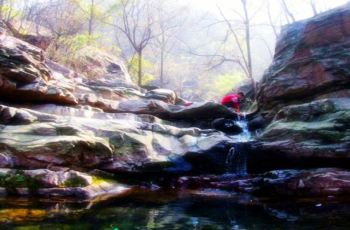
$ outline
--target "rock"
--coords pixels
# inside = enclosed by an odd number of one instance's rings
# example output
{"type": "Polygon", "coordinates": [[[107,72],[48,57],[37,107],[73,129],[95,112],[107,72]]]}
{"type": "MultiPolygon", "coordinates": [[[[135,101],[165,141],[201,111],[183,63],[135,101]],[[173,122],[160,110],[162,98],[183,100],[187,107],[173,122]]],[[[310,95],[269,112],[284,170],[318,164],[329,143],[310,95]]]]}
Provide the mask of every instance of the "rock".
{"type": "Polygon", "coordinates": [[[156,167],[160,171],[182,171],[174,169],[186,158],[188,154],[197,153],[196,161],[191,162],[192,167],[186,167],[186,171],[191,171],[195,164],[200,164],[200,158],[206,159],[210,154],[215,155],[217,151],[214,147],[223,145],[224,150],[230,146],[230,139],[220,132],[205,132],[195,128],[177,128],[172,126],[155,123],[148,123],[144,121],[134,121],[122,119],[102,119],[56,116],[50,116],[29,110],[24,110],[31,114],[35,115],[38,122],[13,126],[3,126],[0,135],[0,150],[6,151],[14,162],[14,167],[33,168],[44,168],[48,166],[81,167],[88,169],[99,169],[114,172],[132,172],[155,171],[149,167],[156,167]]]}
{"type": "Polygon", "coordinates": [[[190,106],[172,105],[167,104],[161,101],[155,100],[130,100],[126,101],[121,101],[118,105],[115,111],[127,113],[144,114],[148,114],[156,116],[166,120],[180,120],[182,119],[190,121],[193,120],[208,119],[212,119],[224,117],[235,119],[239,116],[225,107],[217,103],[213,102],[207,102],[201,103],[197,102],[190,106]]]}
{"type": "Polygon", "coordinates": [[[344,170],[333,168],[320,168],[322,169],[304,170],[280,170],[269,172],[263,175],[263,179],[259,181],[257,190],[254,193],[261,195],[270,195],[303,197],[328,196],[333,196],[350,195],[350,172],[344,170]]]}
{"type": "Polygon", "coordinates": [[[191,177],[182,177],[178,179],[176,186],[183,189],[185,188],[193,190],[212,189],[220,189],[243,193],[249,193],[259,197],[274,197],[278,196],[305,197],[315,197],[342,196],[350,194],[350,171],[334,168],[318,168],[320,169],[300,170],[278,170],[267,172],[261,175],[253,175],[242,177],[237,176],[233,174],[223,175],[219,176],[215,175],[210,175],[191,177]]]}
{"type": "Polygon", "coordinates": [[[4,28],[5,30],[13,36],[26,42],[39,48],[43,50],[45,50],[51,45],[54,40],[54,38],[53,37],[49,35],[49,33],[46,28],[40,26],[32,22],[27,21],[23,20],[19,23],[20,22],[14,22],[13,24],[7,21],[1,20],[1,25],[0,27],[4,28]],[[21,28],[21,31],[15,28],[21,28]],[[25,33],[21,32],[25,30],[25,33]]]}
{"type": "Polygon", "coordinates": [[[264,117],[260,114],[257,115],[248,122],[248,127],[249,131],[253,132],[257,130],[261,130],[267,126],[267,122],[264,117]]]}
{"type": "Polygon", "coordinates": [[[168,176],[176,176],[184,174],[215,173],[225,173],[225,164],[228,151],[234,144],[231,138],[216,130],[200,129],[195,124],[203,123],[208,124],[215,118],[235,118],[239,116],[218,103],[213,102],[195,103],[189,106],[171,90],[160,89],[149,92],[140,89],[131,82],[130,77],[119,59],[101,52],[83,52],[77,55],[79,62],[74,71],[45,57],[43,50],[10,36],[4,36],[0,43],[0,137],[0,167],[7,167],[5,179],[19,176],[27,182],[34,182],[35,186],[42,185],[39,189],[21,185],[10,188],[9,192],[19,195],[60,196],[70,196],[90,199],[97,196],[119,193],[125,189],[114,183],[104,183],[97,186],[91,176],[80,172],[97,171],[110,175],[144,177],[157,175],[168,176]],[[78,182],[79,186],[72,186],[78,182]]]}
{"type": "Polygon", "coordinates": [[[0,124],[10,125],[29,124],[34,122],[37,118],[33,115],[24,110],[18,110],[18,109],[0,105],[0,124]]]}
{"type": "Polygon", "coordinates": [[[288,168],[329,167],[348,167],[350,160],[350,142],[349,138],[350,134],[350,98],[334,98],[315,101],[311,103],[287,106],[278,112],[273,123],[268,126],[258,138],[257,142],[254,145],[254,150],[249,155],[251,167],[256,169],[260,168],[260,171],[280,168],[288,168]],[[263,166],[253,162],[267,162],[263,166]]]}
{"type": "Polygon", "coordinates": [[[0,42],[0,99],[4,101],[29,102],[52,102],[62,104],[76,104],[77,102],[72,92],[73,91],[70,85],[64,84],[54,77],[54,73],[50,69],[45,63],[45,58],[42,50],[20,40],[9,36],[4,36],[0,42]]]}
{"type": "Polygon", "coordinates": [[[106,181],[101,178],[93,178],[87,174],[71,170],[65,171],[53,171],[45,169],[31,170],[18,170],[0,169],[0,188],[4,188],[6,191],[3,195],[17,194],[22,196],[26,196],[30,195],[34,196],[51,197],[73,197],[78,198],[81,200],[90,200],[103,197],[108,197],[120,195],[130,190],[130,187],[124,186],[115,182],[110,180],[106,181]]]}
{"type": "Polygon", "coordinates": [[[177,99],[176,93],[174,91],[166,89],[156,89],[148,91],[145,95],[146,98],[155,99],[161,100],[167,103],[174,104],[176,103],[177,99]]]}
{"type": "MultiPolygon", "coordinates": [[[[255,94],[253,86],[251,82],[245,82],[245,83],[241,85],[236,88],[232,89],[232,91],[237,93],[241,92],[244,93],[245,96],[251,99],[254,99],[255,98],[255,94]]],[[[258,89],[258,85],[257,83],[257,87],[258,89]]]]}
{"type": "MultiPolygon", "coordinates": [[[[284,28],[278,40],[273,63],[265,73],[262,80],[258,98],[260,107],[266,111],[276,112],[284,106],[299,103],[306,103],[315,100],[328,97],[350,97],[350,92],[349,88],[350,78],[349,60],[346,57],[346,50],[350,49],[348,26],[350,22],[350,4],[344,6],[318,15],[310,19],[294,23],[285,27],[284,28]]],[[[273,114],[269,116],[270,119],[275,115],[273,114]]]]}
{"type": "Polygon", "coordinates": [[[77,71],[88,76],[89,76],[89,80],[85,79],[88,85],[90,81],[95,82],[96,86],[98,83],[101,87],[103,85],[109,87],[121,87],[138,88],[132,83],[131,78],[121,60],[116,57],[106,53],[93,47],[88,46],[83,49],[79,50],[77,54],[76,53],[75,67],[77,71]]]}
{"type": "Polygon", "coordinates": [[[212,123],[212,128],[223,132],[232,135],[236,135],[242,132],[243,131],[242,128],[237,125],[234,120],[230,119],[222,118],[217,118],[219,119],[215,119],[212,123]]]}
{"type": "Polygon", "coordinates": [[[350,74],[349,63],[345,53],[350,49],[348,26],[350,22],[350,5],[346,4],[345,6],[320,14],[312,18],[289,25],[284,28],[277,42],[273,63],[265,73],[260,85],[258,99],[262,117],[268,125],[253,146],[253,150],[250,154],[250,166],[260,172],[268,170],[290,168],[337,167],[344,167],[349,168],[350,158],[350,130],[349,126],[350,110],[350,74]],[[267,162],[262,165],[255,162],[267,162]]]}

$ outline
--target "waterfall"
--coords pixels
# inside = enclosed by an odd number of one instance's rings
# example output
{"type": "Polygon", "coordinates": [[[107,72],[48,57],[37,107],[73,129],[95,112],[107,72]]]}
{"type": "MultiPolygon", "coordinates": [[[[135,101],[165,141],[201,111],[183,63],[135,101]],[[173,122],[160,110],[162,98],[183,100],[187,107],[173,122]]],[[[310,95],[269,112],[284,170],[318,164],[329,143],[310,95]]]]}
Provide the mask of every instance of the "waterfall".
{"type": "Polygon", "coordinates": [[[243,176],[247,174],[247,156],[245,152],[241,147],[243,142],[244,143],[249,142],[252,138],[252,136],[248,128],[248,123],[245,116],[242,116],[244,117],[238,119],[235,123],[237,125],[241,128],[242,128],[242,133],[238,135],[232,136],[230,137],[233,139],[237,142],[234,147],[230,148],[230,149],[226,157],[226,163],[225,161],[226,168],[226,172],[229,173],[233,173],[239,176],[243,176]]]}
{"type": "Polygon", "coordinates": [[[238,135],[237,136],[239,142],[247,142],[251,140],[252,136],[250,131],[249,130],[248,126],[248,122],[244,113],[243,116],[244,117],[239,117],[237,121],[235,123],[242,129],[242,133],[238,135]]]}
{"type": "Polygon", "coordinates": [[[238,144],[237,146],[230,148],[230,149],[227,155],[225,164],[226,166],[226,172],[229,173],[233,173],[239,176],[245,176],[247,173],[247,157],[244,151],[240,151],[238,144]]]}

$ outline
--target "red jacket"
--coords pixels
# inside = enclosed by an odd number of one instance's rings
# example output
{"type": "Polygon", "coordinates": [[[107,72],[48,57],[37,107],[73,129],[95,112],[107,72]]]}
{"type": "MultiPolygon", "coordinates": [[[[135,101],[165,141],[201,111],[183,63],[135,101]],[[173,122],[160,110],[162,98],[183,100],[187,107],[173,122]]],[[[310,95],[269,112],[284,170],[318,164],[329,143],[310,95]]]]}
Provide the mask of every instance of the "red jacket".
{"type": "Polygon", "coordinates": [[[237,112],[239,112],[240,111],[239,106],[239,100],[240,96],[237,94],[229,94],[225,96],[221,99],[221,104],[227,106],[232,106],[233,109],[237,112]]]}

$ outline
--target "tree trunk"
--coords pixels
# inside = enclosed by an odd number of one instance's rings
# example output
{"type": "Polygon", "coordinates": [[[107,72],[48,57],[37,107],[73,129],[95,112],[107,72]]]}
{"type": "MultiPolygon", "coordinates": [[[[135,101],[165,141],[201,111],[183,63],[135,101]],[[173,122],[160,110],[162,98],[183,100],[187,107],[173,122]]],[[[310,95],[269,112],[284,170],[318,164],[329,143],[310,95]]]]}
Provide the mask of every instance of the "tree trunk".
{"type": "Polygon", "coordinates": [[[254,90],[254,97],[256,94],[256,85],[255,80],[253,76],[252,58],[251,53],[251,45],[250,24],[249,17],[247,7],[246,0],[241,0],[243,6],[244,14],[245,35],[245,39],[247,52],[247,62],[248,66],[247,67],[248,73],[248,77],[250,78],[252,86],[254,90]]]}
{"type": "Polygon", "coordinates": [[[160,85],[163,89],[164,85],[164,52],[162,48],[161,52],[161,56],[160,71],[160,85]]]}
{"type": "Polygon", "coordinates": [[[91,36],[93,32],[93,28],[94,16],[94,0],[91,0],[90,13],[89,19],[88,30],[88,35],[91,36]]]}
{"type": "Polygon", "coordinates": [[[285,14],[287,18],[288,21],[288,17],[290,17],[292,21],[293,22],[297,21],[296,20],[294,16],[289,9],[285,0],[282,0],[283,7],[285,12],[285,14]]]}
{"type": "Polygon", "coordinates": [[[276,39],[277,39],[278,35],[277,29],[273,22],[271,14],[270,1],[268,0],[267,3],[267,11],[270,25],[272,29],[276,39]]]}
{"type": "Polygon", "coordinates": [[[162,31],[161,42],[160,49],[161,47],[160,54],[161,52],[160,63],[160,86],[163,87],[164,87],[164,59],[165,59],[164,55],[165,51],[165,36],[164,31],[162,31]]]}
{"type": "Polygon", "coordinates": [[[138,51],[138,85],[141,86],[142,86],[142,49],[138,51]]]}
{"type": "Polygon", "coordinates": [[[315,2],[313,1],[315,0],[310,0],[311,7],[314,15],[315,17],[318,13],[315,2]]]}
{"type": "Polygon", "coordinates": [[[3,14],[2,9],[4,5],[4,0],[0,0],[0,8],[1,6],[0,15],[0,19],[4,19],[4,18],[3,14]]]}

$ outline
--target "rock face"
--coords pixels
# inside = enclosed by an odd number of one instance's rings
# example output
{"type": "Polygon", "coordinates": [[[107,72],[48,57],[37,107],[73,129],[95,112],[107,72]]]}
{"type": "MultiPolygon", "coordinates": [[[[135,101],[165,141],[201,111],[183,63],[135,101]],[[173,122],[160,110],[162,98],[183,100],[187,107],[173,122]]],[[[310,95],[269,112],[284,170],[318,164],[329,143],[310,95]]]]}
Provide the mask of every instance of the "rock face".
{"type": "Polygon", "coordinates": [[[350,172],[345,170],[334,168],[319,168],[321,169],[303,170],[277,170],[268,172],[258,176],[252,176],[244,178],[240,178],[234,175],[195,177],[182,177],[177,182],[177,186],[184,188],[199,189],[207,188],[228,190],[243,193],[252,193],[258,196],[271,197],[280,196],[303,197],[331,196],[348,195],[350,191],[350,172]]]}
{"type": "Polygon", "coordinates": [[[348,167],[350,160],[350,122],[350,102],[349,98],[332,98],[328,99],[318,100],[313,102],[304,104],[287,106],[281,109],[275,117],[275,119],[263,132],[254,146],[255,150],[251,153],[251,166],[257,169],[254,162],[265,161],[264,167],[259,166],[261,171],[279,168],[291,168],[295,167],[299,168],[320,167],[348,167]]]}
{"type": "MultiPolygon", "coordinates": [[[[67,116],[59,116],[39,113],[31,110],[18,109],[3,106],[1,114],[4,118],[1,123],[6,124],[1,126],[0,141],[0,150],[7,158],[5,165],[9,167],[20,168],[45,168],[49,166],[74,167],[89,169],[99,169],[114,172],[146,172],[154,168],[160,171],[178,172],[183,171],[191,171],[196,164],[200,165],[214,147],[222,145],[230,148],[230,139],[220,132],[210,131],[204,131],[197,128],[178,128],[171,126],[148,122],[144,120],[132,121],[127,118],[117,118],[101,119],[67,116]],[[185,163],[185,159],[194,153],[198,154],[192,164],[185,163]]],[[[222,167],[223,169],[225,156],[222,154],[222,167]]]]}
{"type": "Polygon", "coordinates": [[[349,88],[350,78],[349,60],[347,52],[350,48],[350,4],[346,6],[321,14],[313,18],[286,26],[283,30],[278,40],[273,63],[266,72],[261,83],[259,95],[259,101],[262,108],[266,111],[278,111],[282,106],[305,102],[310,102],[317,99],[336,97],[350,97],[350,92],[349,88]]]}
{"type": "Polygon", "coordinates": [[[89,69],[91,73],[96,73],[94,78],[85,76],[48,59],[43,50],[11,36],[2,35],[0,42],[0,172],[4,181],[0,186],[6,195],[10,192],[5,182],[8,178],[16,177],[25,178],[26,183],[10,187],[11,191],[21,195],[64,196],[75,196],[90,199],[98,195],[114,194],[124,190],[119,188],[116,182],[106,183],[96,186],[88,172],[97,170],[114,175],[143,175],[159,173],[175,175],[184,173],[217,172],[224,172],[226,155],[233,144],[231,139],[223,133],[213,130],[205,130],[185,125],[193,122],[213,120],[218,117],[237,117],[234,113],[215,103],[196,103],[190,106],[184,106],[182,100],[171,90],[158,89],[148,92],[140,89],[131,82],[129,75],[118,59],[101,52],[92,56],[83,56],[80,68],[89,69]],[[67,180],[83,182],[76,188],[69,188],[67,180]],[[33,192],[26,182],[34,182],[38,187],[33,192]],[[175,127],[178,120],[182,122],[181,128],[175,127]]]}
{"type": "Polygon", "coordinates": [[[255,169],[259,167],[261,171],[285,168],[343,167],[349,168],[350,146],[350,78],[349,59],[346,55],[350,49],[350,5],[348,4],[343,7],[324,13],[310,19],[292,24],[285,27],[277,43],[276,52],[273,63],[263,77],[258,98],[261,111],[266,120],[272,121],[259,137],[251,155],[251,167],[255,169]],[[266,162],[263,167],[258,166],[255,162],[266,162]]]}
{"type": "Polygon", "coordinates": [[[72,105],[77,104],[77,100],[72,93],[74,86],[71,81],[67,80],[66,81],[48,67],[45,63],[45,57],[43,51],[38,48],[13,37],[5,35],[1,37],[0,46],[0,94],[1,100],[16,102],[40,102],[66,104],[72,105]]]}
{"type": "Polygon", "coordinates": [[[131,189],[129,187],[118,184],[95,177],[95,178],[87,174],[71,170],[57,171],[53,171],[45,169],[33,170],[20,170],[0,169],[0,193],[3,195],[7,194],[14,195],[30,196],[28,195],[51,197],[69,197],[89,200],[90,199],[100,198],[104,196],[116,195],[120,195],[131,189]]]}

